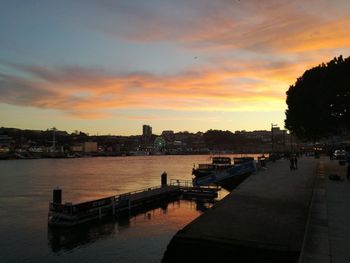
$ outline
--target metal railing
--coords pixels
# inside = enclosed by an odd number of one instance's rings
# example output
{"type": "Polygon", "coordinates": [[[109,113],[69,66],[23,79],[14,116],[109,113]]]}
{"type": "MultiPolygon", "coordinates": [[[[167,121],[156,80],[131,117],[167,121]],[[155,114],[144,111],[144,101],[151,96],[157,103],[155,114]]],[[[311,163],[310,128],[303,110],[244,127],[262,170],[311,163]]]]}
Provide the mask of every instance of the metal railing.
{"type": "Polygon", "coordinates": [[[207,189],[220,190],[221,188],[221,187],[217,185],[204,185],[198,186],[200,185],[194,185],[192,180],[185,180],[171,179],[170,181],[170,185],[173,186],[183,187],[190,188],[188,187],[195,188],[207,189]]]}
{"type": "Polygon", "coordinates": [[[192,180],[187,180],[171,179],[169,184],[165,185],[160,185],[133,191],[95,200],[74,204],[70,203],[62,204],[50,203],[49,210],[55,212],[73,215],[79,213],[87,213],[90,211],[104,207],[116,206],[117,205],[127,201],[136,201],[143,198],[147,198],[152,196],[165,193],[174,190],[187,190],[190,188],[196,189],[211,190],[219,190],[222,188],[220,186],[214,185],[198,186],[194,185],[192,180]]]}

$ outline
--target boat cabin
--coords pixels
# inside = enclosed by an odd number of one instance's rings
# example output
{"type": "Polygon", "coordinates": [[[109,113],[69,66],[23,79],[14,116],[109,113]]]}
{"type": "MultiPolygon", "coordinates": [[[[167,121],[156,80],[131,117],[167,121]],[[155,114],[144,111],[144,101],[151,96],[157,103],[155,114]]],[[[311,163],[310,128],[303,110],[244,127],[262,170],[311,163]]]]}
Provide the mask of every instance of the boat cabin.
{"type": "Polygon", "coordinates": [[[233,160],[235,165],[238,164],[242,164],[242,163],[254,161],[254,158],[252,157],[235,157],[233,160]]]}
{"type": "Polygon", "coordinates": [[[231,163],[231,158],[227,157],[213,157],[212,160],[212,164],[215,165],[230,165],[231,163]]]}

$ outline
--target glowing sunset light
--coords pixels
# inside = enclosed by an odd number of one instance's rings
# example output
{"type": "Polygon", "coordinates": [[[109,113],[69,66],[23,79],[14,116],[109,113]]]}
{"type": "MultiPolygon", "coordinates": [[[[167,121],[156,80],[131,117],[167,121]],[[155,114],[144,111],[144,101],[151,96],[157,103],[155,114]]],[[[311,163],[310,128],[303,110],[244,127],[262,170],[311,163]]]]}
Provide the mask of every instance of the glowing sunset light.
{"type": "Polygon", "coordinates": [[[305,70],[340,55],[350,56],[350,2],[346,0],[329,1],[323,0],[299,1],[224,1],[195,0],[185,1],[141,1],[135,0],[126,2],[112,1],[60,1],[55,3],[44,1],[15,1],[3,1],[0,13],[0,106],[1,126],[35,129],[45,129],[51,126],[70,131],[80,130],[102,134],[139,134],[141,126],[146,119],[156,133],[161,133],[162,129],[195,131],[216,128],[228,130],[240,130],[269,129],[271,122],[283,127],[285,104],[285,92],[305,70]],[[31,118],[31,122],[23,121],[31,118]]]}

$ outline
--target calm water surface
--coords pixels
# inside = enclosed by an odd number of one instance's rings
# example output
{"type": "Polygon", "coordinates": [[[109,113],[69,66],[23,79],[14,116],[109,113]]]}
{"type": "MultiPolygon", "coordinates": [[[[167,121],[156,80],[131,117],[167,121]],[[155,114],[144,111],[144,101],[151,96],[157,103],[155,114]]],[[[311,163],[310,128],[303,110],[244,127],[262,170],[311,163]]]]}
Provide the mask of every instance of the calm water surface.
{"type": "MultiPolygon", "coordinates": [[[[68,230],[52,230],[47,227],[48,204],[52,197],[52,189],[57,186],[63,188],[63,202],[79,202],[160,185],[160,176],[163,171],[168,172],[168,179],[191,179],[191,171],[194,163],[205,163],[210,161],[209,156],[147,156],[143,157],[121,157],[99,158],[19,160],[7,161],[0,161],[0,234],[1,262],[76,262],[80,260],[84,262],[160,262],[167,245],[172,237],[176,232],[201,214],[210,205],[194,201],[175,201],[120,220],[107,219],[103,221],[81,226],[68,230]]],[[[222,191],[219,195],[221,199],[228,192],[222,191]]]]}

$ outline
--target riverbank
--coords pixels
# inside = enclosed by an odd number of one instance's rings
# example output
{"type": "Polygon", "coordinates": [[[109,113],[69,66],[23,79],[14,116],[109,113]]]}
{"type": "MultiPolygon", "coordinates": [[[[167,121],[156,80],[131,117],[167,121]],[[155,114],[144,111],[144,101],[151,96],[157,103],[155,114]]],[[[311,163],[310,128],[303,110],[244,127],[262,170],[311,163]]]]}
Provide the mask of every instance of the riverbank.
{"type": "MultiPolygon", "coordinates": [[[[250,152],[222,152],[196,151],[183,151],[179,152],[160,152],[154,153],[150,152],[148,153],[126,152],[110,152],[88,153],[34,153],[29,152],[13,153],[0,153],[0,160],[10,160],[33,159],[66,159],[79,158],[102,157],[128,157],[132,156],[136,157],[151,156],[182,156],[199,155],[203,156],[208,155],[208,156],[221,155],[249,156],[252,156],[256,158],[261,155],[269,156],[270,154],[266,153],[250,152]]],[[[277,157],[273,157],[277,159],[281,157],[281,154],[277,157]]]]}

